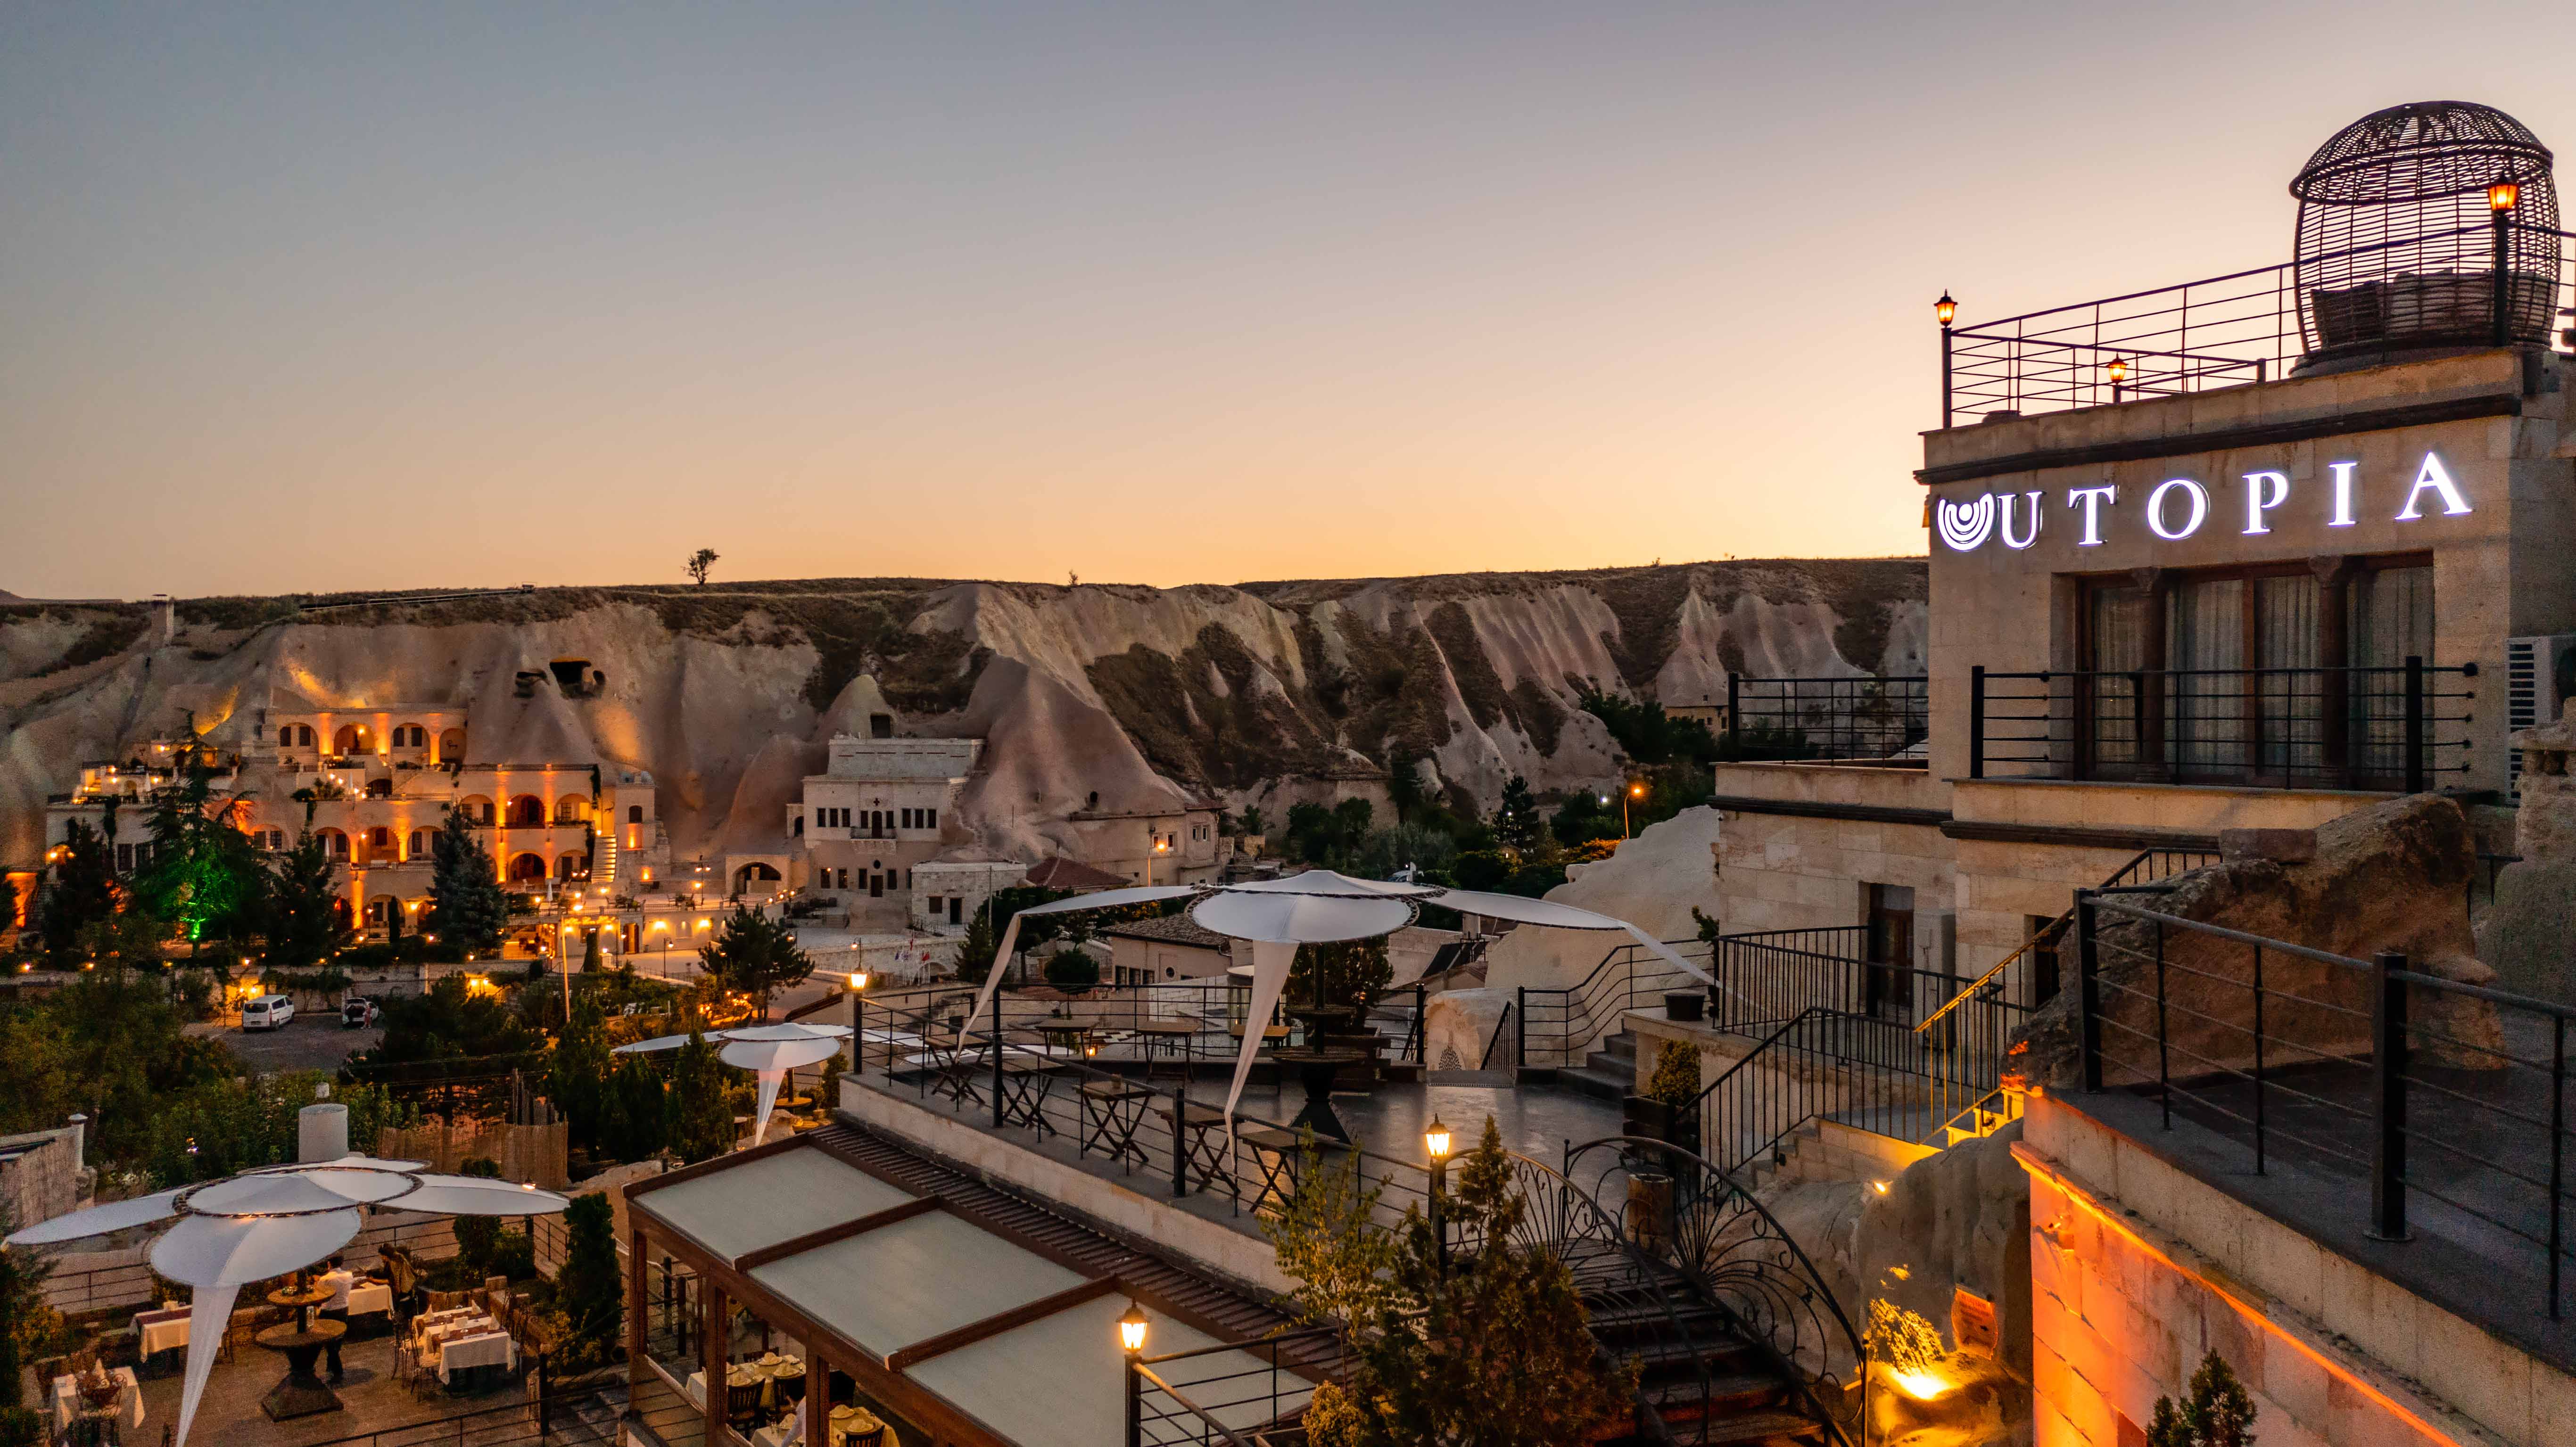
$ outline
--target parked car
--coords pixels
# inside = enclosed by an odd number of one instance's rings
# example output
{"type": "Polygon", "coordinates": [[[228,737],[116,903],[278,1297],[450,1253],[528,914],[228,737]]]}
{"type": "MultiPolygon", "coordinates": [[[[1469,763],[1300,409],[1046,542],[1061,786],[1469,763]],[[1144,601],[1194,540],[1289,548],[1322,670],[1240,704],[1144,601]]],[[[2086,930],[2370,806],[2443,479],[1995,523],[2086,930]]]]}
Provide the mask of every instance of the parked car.
{"type": "Polygon", "coordinates": [[[246,1000],[241,1007],[240,1025],[244,1031],[281,1029],[285,1027],[294,1017],[293,1001],[285,995],[271,994],[246,1000]]]}
{"type": "Polygon", "coordinates": [[[381,1013],[379,1005],[371,997],[354,995],[347,997],[341,1009],[341,1022],[345,1028],[355,1029],[368,1027],[376,1023],[381,1013]]]}

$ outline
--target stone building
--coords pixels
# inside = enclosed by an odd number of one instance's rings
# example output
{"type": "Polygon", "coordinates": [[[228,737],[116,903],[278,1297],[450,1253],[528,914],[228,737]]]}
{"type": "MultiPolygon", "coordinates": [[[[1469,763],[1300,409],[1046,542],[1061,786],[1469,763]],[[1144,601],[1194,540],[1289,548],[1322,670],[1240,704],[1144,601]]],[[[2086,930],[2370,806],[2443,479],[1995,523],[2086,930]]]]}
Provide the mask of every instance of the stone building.
{"type": "Polygon", "coordinates": [[[824,773],[805,777],[801,797],[788,808],[788,830],[801,851],[793,858],[788,882],[833,909],[847,912],[853,928],[900,931],[913,921],[915,892],[914,867],[972,840],[956,809],[959,795],[978,764],[984,746],[982,739],[863,738],[842,734],[829,740],[824,773]]]}

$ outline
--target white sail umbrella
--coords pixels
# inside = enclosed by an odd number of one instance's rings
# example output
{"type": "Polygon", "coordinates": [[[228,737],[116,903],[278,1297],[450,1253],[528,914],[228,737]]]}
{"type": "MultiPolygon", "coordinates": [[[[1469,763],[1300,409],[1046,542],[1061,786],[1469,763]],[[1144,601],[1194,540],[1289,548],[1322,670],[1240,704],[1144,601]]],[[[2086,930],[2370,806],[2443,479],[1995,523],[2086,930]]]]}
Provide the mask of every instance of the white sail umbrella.
{"type": "MultiPolygon", "coordinates": [[[[754,1144],[762,1142],[769,1119],[786,1072],[833,1058],[852,1033],[848,1026],[792,1022],[703,1032],[703,1039],[724,1045],[719,1056],[725,1063],[754,1072],[758,1083],[754,1144]]],[[[618,1047],[614,1053],[643,1053],[678,1048],[692,1037],[681,1035],[658,1037],[618,1047]]]]}
{"type": "Polygon", "coordinates": [[[570,1203],[560,1194],[494,1180],[426,1172],[417,1163],[384,1161],[353,1155],[322,1163],[275,1166],[58,1217],[5,1238],[9,1247],[53,1244],[176,1219],[154,1244],[149,1257],[159,1275],[191,1287],[190,1335],[184,1382],[173,1447],[184,1447],[241,1286],[313,1265],[348,1244],[369,1207],[454,1215],[530,1215],[560,1212],[570,1203]]]}

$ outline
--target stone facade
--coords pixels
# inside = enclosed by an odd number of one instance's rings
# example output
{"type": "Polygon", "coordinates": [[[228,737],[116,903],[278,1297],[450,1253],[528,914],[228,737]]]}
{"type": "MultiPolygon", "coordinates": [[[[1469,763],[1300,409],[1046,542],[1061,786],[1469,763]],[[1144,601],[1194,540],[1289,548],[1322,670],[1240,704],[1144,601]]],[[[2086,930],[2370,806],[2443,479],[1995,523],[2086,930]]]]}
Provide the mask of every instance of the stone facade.
{"type": "Polygon", "coordinates": [[[82,1158],[82,1132],[76,1125],[45,1131],[0,1137],[0,1203],[5,1203],[12,1229],[25,1229],[79,1208],[88,1189],[82,1158]]]}
{"type": "Polygon", "coordinates": [[[2256,1437],[2266,1447],[2419,1447],[2576,1442],[2576,1380],[2182,1171],[2050,1096],[2030,1100],[2025,1138],[2012,1149],[2030,1176],[2030,1255],[2037,1447],[2124,1447],[2141,1442],[2158,1396],[2181,1397],[2204,1354],[2213,1350],[2229,1363],[2256,1402],[2256,1437]]]}

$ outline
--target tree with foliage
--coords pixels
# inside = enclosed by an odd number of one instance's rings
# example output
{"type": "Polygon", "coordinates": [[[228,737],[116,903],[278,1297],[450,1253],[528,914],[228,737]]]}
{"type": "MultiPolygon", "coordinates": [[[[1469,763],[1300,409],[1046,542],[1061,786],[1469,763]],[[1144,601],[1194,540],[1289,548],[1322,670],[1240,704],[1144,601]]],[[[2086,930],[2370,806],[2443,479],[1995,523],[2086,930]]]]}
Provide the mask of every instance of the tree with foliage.
{"type": "MultiPolygon", "coordinates": [[[[24,1366],[32,1358],[48,1354],[63,1330],[62,1318],[48,1303],[43,1286],[53,1267],[49,1259],[25,1248],[0,1248],[0,1412],[23,1413],[24,1366]]],[[[15,1212],[0,1211],[0,1232],[16,1229],[15,1212]]]]}
{"type": "Polygon", "coordinates": [[[150,862],[135,875],[133,890],[137,903],[151,914],[177,927],[194,948],[210,935],[231,935],[255,913],[265,872],[242,824],[247,807],[239,795],[218,796],[213,788],[214,770],[193,757],[184,764],[176,782],[153,793],[148,821],[151,838],[150,862]]]}
{"type": "Polygon", "coordinates": [[[1315,1447],[1556,1447],[1595,1440],[1628,1415],[1635,1369],[1614,1373],[1601,1366],[1571,1272],[1549,1248],[1518,1239],[1527,1204],[1512,1186],[1510,1160],[1491,1116],[1479,1145],[1459,1161],[1456,1190],[1443,1200],[1447,1234],[1462,1245],[1445,1254],[1421,1211],[1411,1208],[1390,1243],[1366,1221],[1374,1196],[1347,1180],[1314,1195],[1302,1190],[1277,1223],[1265,1223],[1284,1268],[1300,1281],[1292,1300],[1314,1320],[1340,1323],[1346,1334],[1345,1377],[1317,1387],[1304,1421],[1315,1447]]]}
{"type": "Polygon", "coordinates": [[[2155,1406],[2148,1433],[2148,1447],[2249,1447],[2255,1440],[2252,1428],[2258,1412],[2243,1386],[2226,1362],[2215,1351],[2208,1352],[2190,1381],[2188,1398],[2178,1407],[2170,1396],[2160,1396],[2155,1406]]]}
{"type": "Polygon", "coordinates": [[[1497,842],[1507,849],[1525,851],[1539,842],[1541,821],[1537,801],[1524,777],[1515,774],[1504,784],[1499,805],[1492,819],[1492,826],[1497,842]]]}
{"type": "Polygon", "coordinates": [[[985,908],[974,911],[967,920],[965,933],[960,943],[956,973],[961,980],[980,985],[992,968],[999,945],[992,909],[985,908]]]}
{"type": "Polygon", "coordinates": [[[663,1149],[667,1141],[669,1107],[658,1066],[639,1053],[614,1057],[604,1094],[599,1132],[601,1152],[620,1163],[646,1159],[663,1149]]]}
{"type": "Polygon", "coordinates": [[[1365,939],[1299,946],[1281,997],[1292,1006],[1316,1002],[1327,1006],[1372,1005],[1381,997],[1393,975],[1383,936],[1365,939]],[[1319,973],[1321,982],[1320,997],[1316,992],[1319,973]]]}
{"type": "Polygon", "coordinates": [[[116,878],[111,837],[92,829],[84,819],[68,820],[62,851],[40,896],[38,931],[47,954],[59,964],[75,950],[82,931],[117,914],[123,893],[116,878]]]}
{"type": "Polygon", "coordinates": [[[1245,836],[1262,836],[1265,830],[1266,820],[1261,809],[1257,806],[1248,806],[1241,815],[1239,825],[1239,832],[1245,836]]]}
{"type": "Polygon", "coordinates": [[[566,1314],[569,1331],[566,1344],[575,1365],[597,1364],[611,1360],[622,1332],[622,1291],[611,1204],[605,1192],[592,1192],[573,1197],[565,1213],[567,1255],[555,1278],[555,1299],[566,1314]]]}
{"type": "Polygon", "coordinates": [[[1323,867],[1338,868],[1368,839],[1375,811],[1367,798],[1352,798],[1330,808],[1316,803],[1292,804],[1287,817],[1282,847],[1291,858],[1323,867]]]}
{"type": "Polygon", "coordinates": [[[462,974],[449,974],[418,997],[393,996],[382,1002],[383,1039],[365,1057],[371,1063],[393,1063],[440,1059],[468,1059],[531,1053],[543,1047],[543,1040],[504,999],[488,992],[476,993],[462,974]]]}
{"type": "Polygon", "coordinates": [[[706,977],[723,989],[753,997],[759,1018],[766,1021],[772,992],[804,981],[813,972],[814,962],[798,945],[784,918],[772,917],[759,910],[737,905],[725,921],[713,942],[701,952],[706,977]]]}
{"type": "Polygon", "coordinates": [[[688,574],[698,586],[703,587],[707,582],[713,564],[719,560],[719,554],[711,548],[701,547],[688,558],[685,565],[688,574]]]}
{"type": "Polygon", "coordinates": [[[550,1099],[566,1120],[568,1142],[575,1146],[595,1150],[600,1144],[602,1121],[613,1061],[602,1010],[596,999],[586,994],[578,998],[550,1056],[547,1089],[550,1099]]]}
{"type": "Polygon", "coordinates": [[[425,929],[453,956],[458,953],[480,955],[497,951],[508,916],[508,905],[490,859],[476,845],[472,822],[459,803],[450,804],[432,848],[432,877],[427,892],[432,903],[425,929]]]}
{"type": "MultiPolygon", "coordinates": [[[[487,1274],[493,1262],[503,1223],[500,1217],[480,1215],[459,1215],[453,1218],[452,1225],[460,1256],[478,1277],[487,1274]]],[[[458,1173],[463,1176],[497,1180],[502,1175],[498,1162],[487,1157],[472,1157],[461,1162],[458,1173]]]]}
{"type": "Polygon", "coordinates": [[[271,966],[292,970],[310,970],[333,956],[354,938],[335,878],[336,867],[321,837],[308,829],[300,833],[294,846],[274,858],[266,887],[268,956],[271,966]]]}
{"type": "Polygon", "coordinates": [[[733,1113],[719,1052],[693,1021],[688,1042],[678,1050],[672,1069],[670,1147],[686,1165],[729,1152],[735,1141],[733,1113]]]}
{"type": "Polygon", "coordinates": [[[1046,963],[1044,977],[1048,985],[1067,991],[1085,990],[1097,985],[1101,974],[1098,959],[1087,949],[1075,945],[1058,951],[1046,963]]]}

